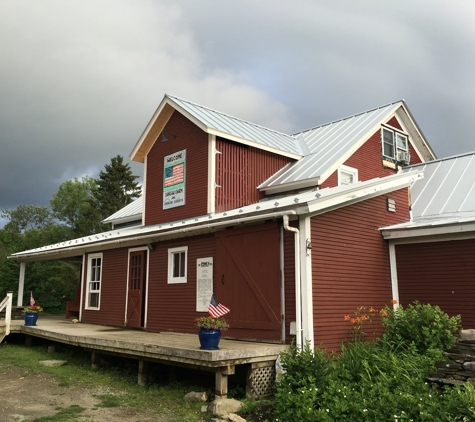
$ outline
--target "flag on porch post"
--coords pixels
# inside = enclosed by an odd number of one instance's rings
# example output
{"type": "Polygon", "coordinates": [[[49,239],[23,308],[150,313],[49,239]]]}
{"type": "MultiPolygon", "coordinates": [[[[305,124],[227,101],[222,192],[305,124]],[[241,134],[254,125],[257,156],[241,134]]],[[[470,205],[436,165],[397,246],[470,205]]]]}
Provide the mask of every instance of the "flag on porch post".
{"type": "Polygon", "coordinates": [[[218,301],[213,294],[208,308],[208,312],[212,317],[217,318],[218,318],[231,311],[227,307],[218,302],[218,301]]]}
{"type": "Polygon", "coordinates": [[[35,301],[32,295],[32,291],[30,294],[30,306],[34,306],[35,305],[35,301]]]}

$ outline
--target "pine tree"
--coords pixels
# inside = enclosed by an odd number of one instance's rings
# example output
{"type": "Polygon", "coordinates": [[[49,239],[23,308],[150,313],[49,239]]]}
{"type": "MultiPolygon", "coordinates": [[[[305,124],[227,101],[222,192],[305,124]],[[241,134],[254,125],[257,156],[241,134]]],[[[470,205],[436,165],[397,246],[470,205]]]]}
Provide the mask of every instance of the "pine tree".
{"type": "Polygon", "coordinates": [[[93,193],[93,199],[102,220],[108,217],[130,203],[141,195],[141,189],[137,181],[138,177],[133,174],[129,164],[124,164],[122,156],[118,155],[111,159],[111,163],[105,165],[105,171],[101,171],[97,180],[96,178],[96,188],[93,193]]]}

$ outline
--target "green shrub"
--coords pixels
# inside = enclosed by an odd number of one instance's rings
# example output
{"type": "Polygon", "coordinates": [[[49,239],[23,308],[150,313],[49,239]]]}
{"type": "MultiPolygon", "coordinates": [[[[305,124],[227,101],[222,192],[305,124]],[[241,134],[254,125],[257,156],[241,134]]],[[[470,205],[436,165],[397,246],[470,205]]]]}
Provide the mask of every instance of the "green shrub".
{"type": "MultiPolygon", "coordinates": [[[[308,344],[302,351],[293,346],[282,357],[282,365],[286,372],[276,384],[273,401],[274,411],[273,420],[306,422],[323,421],[373,422],[388,421],[475,421],[475,388],[471,385],[445,389],[443,393],[438,393],[426,380],[427,376],[435,370],[434,364],[441,356],[443,351],[452,345],[460,328],[460,317],[449,317],[436,306],[422,305],[416,302],[405,309],[399,307],[396,311],[387,307],[380,311],[385,332],[377,341],[355,341],[342,344],[342,354],[328,356],[320,349],[311,350],[308,344]]],[[[359,334],[364,333],[363,326],[372,318],[361,318],[367,308],[358,308],[356,318],[344,317],[359,334]]],[[[376,311],[370,308],[370,315],[377,315],[376,311]]],[[[356,335],[356,339],[362,339],[365,335],[356,335]]]]}
{"type": "Polygon", "coordinates": [[[429,304],[421,304],[416,301],[405,308],[401,306],[394,310],[387,307],[382,312],[382,322],[384,330],[382,336],[383,340],[392,345],[405,344],[406,346],[413,344],[420,353],[426,353],[431,350],[437,350],[442,351],[446,350],[452,346],[456,340],[461,327],[461,320],[460,316],[450,317],[437,306],[433,306],[429,304]]]}
{"type": "Polygon", "coordinates": [[[322,419],[316,419],[315,410],[318,409],[324,390],[329,382],[330,376],[333,370],[331,357],[326,357],[324,351],[321,349],[312,350],[307,342],[302,351],[293,344],[287,352],[281,354],[281,360],[282,366],[285,372],[276,383],[276,388],[273,402],[276,410],[277,418],[280,421],[296,421],[307,422],[316,421],[322,419]]]}

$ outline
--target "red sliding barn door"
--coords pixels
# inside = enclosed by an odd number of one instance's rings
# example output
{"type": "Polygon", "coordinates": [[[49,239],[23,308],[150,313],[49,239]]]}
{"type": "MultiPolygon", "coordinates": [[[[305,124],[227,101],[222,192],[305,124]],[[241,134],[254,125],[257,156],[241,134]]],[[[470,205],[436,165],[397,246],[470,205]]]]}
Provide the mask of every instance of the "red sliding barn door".
{"type": "Polygon", "coordinates": [[[145,283],[146,279],[146,251],[144,250],[130,252],[129,259],[129,275],[128,292],[127,315],[127,326],[132,327],[142,327],[144,318],[145,283]]]}
{"type": "Polygon", "coordinates": [[[230,313],[226,315],[231,327],[230,335],[235,337],[260,340],[281,341],[281,293],[279,243],[279,227],[275,222],[262,225],[216,232],[216,269],[215,294],[219,302],[231,309],[230,313]]]}

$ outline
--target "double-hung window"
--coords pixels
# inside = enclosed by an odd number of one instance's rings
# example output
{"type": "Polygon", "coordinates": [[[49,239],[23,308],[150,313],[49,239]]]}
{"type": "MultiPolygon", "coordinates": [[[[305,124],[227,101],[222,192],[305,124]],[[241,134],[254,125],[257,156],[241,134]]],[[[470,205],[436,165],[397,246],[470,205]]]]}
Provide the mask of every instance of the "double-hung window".
{"type": "Polygon", "coordinates": [[[172,248],[168,249],[168,284],[179,283],[187,283],[187,255],[188,247],[181,247],[179,248],[172,248]]]}
{"type": "Polygon", "coordinates": [[[100,297],[102,274],[102,264],[103,258],[102,254],[92,254],[88,256],[87,286],[86,307],[88,309],[100,309],[100,297]]]}
{"type": "Polygon", "coordinates": [[[383,157],[391,159],[395,161],[400,162],[407,164],[410,162],[409,148],[408,143],[408,137],[404,134],[386,127],[382,127],[382,153],[383,157]]]}

